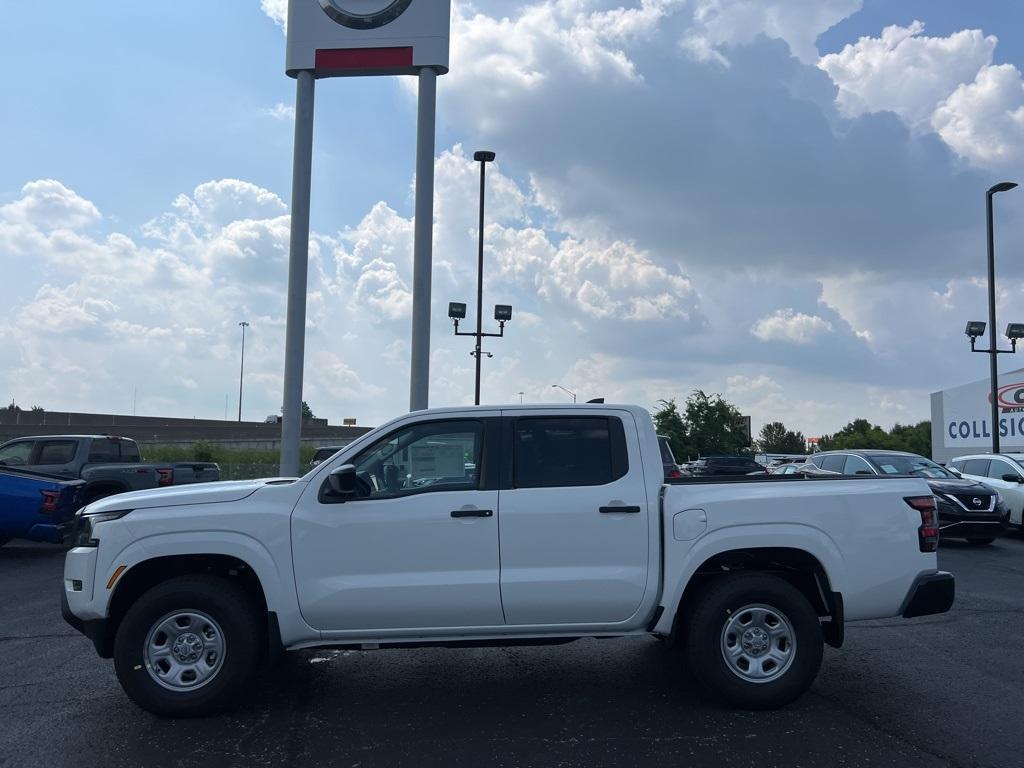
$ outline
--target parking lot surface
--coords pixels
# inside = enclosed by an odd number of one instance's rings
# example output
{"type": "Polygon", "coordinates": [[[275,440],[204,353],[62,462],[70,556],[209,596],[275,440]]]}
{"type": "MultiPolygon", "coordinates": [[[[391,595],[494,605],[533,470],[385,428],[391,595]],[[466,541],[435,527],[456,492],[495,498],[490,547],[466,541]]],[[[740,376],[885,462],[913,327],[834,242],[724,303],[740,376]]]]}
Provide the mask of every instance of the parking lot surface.
{"type": "Polygon", "coordinates": [[[556,647],[457,650],[307,651],[292,653],[280,667],[266,675],[243,706],[229,714],[201,720],[162,721],[137,709],[120,691],[110,662],[97,658],[90,643],[61,621],[59,606],[63,552],[55,547],[14,543],[0,549],[0,767],[17,766],[439,766],[863,766],[1024,766],[1024,539],[1012,535],[985,549],[944,542],[939,565],[957,574],[958,598],[951,614],[849,625],[843,650],[827,649],[821,675],[810,693],[785,710],[766,713],[736,712],[704,701],[671,652],[653,639],[587,640],[556,647]]]}

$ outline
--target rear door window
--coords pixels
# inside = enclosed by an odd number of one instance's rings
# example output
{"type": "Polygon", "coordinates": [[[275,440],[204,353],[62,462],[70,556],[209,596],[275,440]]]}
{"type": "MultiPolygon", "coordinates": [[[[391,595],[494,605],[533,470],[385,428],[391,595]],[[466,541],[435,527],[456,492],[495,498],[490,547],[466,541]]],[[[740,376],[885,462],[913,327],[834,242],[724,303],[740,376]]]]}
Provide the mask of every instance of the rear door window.
{"type": "Polygon", "coordinates": [[[526,418],[517,419],[515,431],[515,461],[514,482],[516,488],[587,486],[605,485],[624,476],[628,470],[624,431],[620,420],[601,417],[526,418]]]}
{"type": "Polygon", "coordinates": [[[74,461],[78,443],[74,441],[59,441],[50,440],[41,442],[39,452],[35,463],[38,465],[61,465],[68,464],[74,461]]]}
{"type": "Polygon", "coordinates": [[[987,477],[990,463],[990,459],[969,459],[964,464],[963,474],[980,477],[987,477]]]}
{"type": "Polygon", "coordinates": [[[120,443],[120,460],[126,462],[137,462],[141,461],[141,456],[139,448],[135,442],[123,439],[120,443]]]}
{"type": "Polygon", "coordinates": [[[121,460],[120,453],[119,441],[107,439],[97,439],[92,441],[88,458],[88,463],[116,463],[121,460]]]}
{"type": "Polygon", "coordinates": [[[820,465],[819,463],[820,468],[826,471],[842,474],[844,470],[847,456],[843,455],[829,455],[822,458],[820,465]]]}
{"type": "Polygon", "coordinates": [[[875,474],[868,463],[859,456],[851,455],[847,457],[844,465],[843,474],[848,475],[866,474],[871,475],[875,474]]]}

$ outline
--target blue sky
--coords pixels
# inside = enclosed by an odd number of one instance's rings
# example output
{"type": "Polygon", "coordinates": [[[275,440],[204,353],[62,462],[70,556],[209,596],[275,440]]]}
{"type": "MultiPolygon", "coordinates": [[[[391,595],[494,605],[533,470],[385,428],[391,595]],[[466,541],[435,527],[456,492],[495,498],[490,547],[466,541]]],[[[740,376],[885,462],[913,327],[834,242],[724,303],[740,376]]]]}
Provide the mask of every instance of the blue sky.
{"type": "MultiPolygon", "coordinates": [[[[499,153],[489,208],[487,303],[513,302],[518,314],[487,365],[487,401],[556,399],[556,380],[585,394],[651,404],[698,388],[726,393],[758,422],[779,418],[811,435],[836,429],[857,415],[883,423],[927,418],[927,392],[983,375],[985,361],[966,352],[962,321],[984,314],[982,192],[994,180],[1024,176],[1024,10],[1015,2],[804,0],[481,0],[454,4],[452,73],[440,80],[432,404],[468,402],[473,390],[468,346],[451,338],[443,307],[472,294],[475,221],[474,149],[488,147],[499,153]]],[[[56,409],[126,411],[138,386],[140,412],[218,417],[235,406],[238,319],[252,322],[246,416],[260,418],[279,409],[287,232],[294,82],[284,75],[279,0],[184,1],[159,7],[134,2],[28,3],[0,0],[0,90],[9,116],[0,126],[0,254],[10,278],[0,282],[0,396],[56,409]]],[[[373,78],[318,83],[307,398],[323,416],[379,422],[406,407],[415,99],[407,81],[373,78]]],[[[1001,301],[1010,314],[1020,303],[1024,197],[1000,199],[1001,301]]]]}

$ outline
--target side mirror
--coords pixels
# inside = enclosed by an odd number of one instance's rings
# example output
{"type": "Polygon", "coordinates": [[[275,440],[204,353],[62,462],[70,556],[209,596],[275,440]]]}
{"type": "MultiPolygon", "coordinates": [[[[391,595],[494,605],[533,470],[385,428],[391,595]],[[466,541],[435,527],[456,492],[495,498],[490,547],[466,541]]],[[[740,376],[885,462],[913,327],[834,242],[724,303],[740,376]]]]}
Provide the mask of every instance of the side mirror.
{"type": "Polygon", "coordinates": [[[1024,483],[1024,478],[1015,473],[1008,473],[1002,475],[1001,479],[1006,482],[1017,483],[1024,483]]]}
{"type": "Polygon", "coordinates": [[[354,465],[347,464],[341,466],[330,472],[328,476],[328,480],[332,493],[336,496],[346,498],[356,496],[356,469],[354,465]]]}

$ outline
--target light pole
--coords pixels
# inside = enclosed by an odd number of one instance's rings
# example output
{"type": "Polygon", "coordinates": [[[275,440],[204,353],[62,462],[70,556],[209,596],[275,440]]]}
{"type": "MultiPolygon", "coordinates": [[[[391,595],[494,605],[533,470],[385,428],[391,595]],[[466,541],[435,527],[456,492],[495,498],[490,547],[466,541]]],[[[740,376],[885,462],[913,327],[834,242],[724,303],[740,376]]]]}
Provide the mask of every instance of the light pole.
{"type": "Polygon", "coordinates": [[[524,391],[517,392],[519,393],[518,394],[520,399],[520,404],[523,404],[524,400],[524,391]]]}
{"type": "Polygon", "coordinates": [[[565,392],[571,396],[574,404],[577,402],[577,396],[576,392],[574,392],[558,384],[551,384],[552,388],[556,388],[561,390],[565,392]]]}
{"type": "Polygon", "coordinates": [[[244,365],[245,343],[246,328],[251,324],[242,320],[239,324],[242,330],[241,353],[240,372],[239,391],[238,414],[238,421],[242,422],[242,400],[244,376],[244,365]]]}
{"type": "Polygon", "coordinates": [[[486,163],[494,161],[496,154],[490,151],[476,151],[473,159],[480,164],[478,271],[476,332],[462,332],[458,330],[459,320],[464,319],[466,315],[466,307],[464,303],[450,302],[448,316],[454,321],[454,331],[456,336],[474,336],[476,340],[475,348],[471,355],[475,357],[475,405],[480,405],[481,377],[481,358],[485,353],[489,358],[494,355],[482,351],[482,337],[503,337],[505,323],[512,319],[512,305],[495,305],[494,317],[499,323],[500,333],[483,333],[482,328],[482,304],[483,282],[485,185],[486,163]]]}
{"type": "Polygon", "coordinates": [[[965,333],[970,337],[972,351],[990,354],[990,385],[992,448],[993,453],[1000,453],[998,387],[998,369],[997,358],[998,354],[1015,352],[1017,339],[1024,337],[1024,334],[1017,335],[1022,329],[1021,324],[1010,324],[1007,328],[1007,337],[1011,339],[1012,350],[1000,350],[997,345],[996,328],[996,311],[993,198],[995,194],[1011,190],[1018,185],[1014,182],[1000,182],[986,191],[987,259],[989,318],[988,325],[990,345],[989,350],[979,350],[975,348],[976,337],[984,334],[985,323],[977,321],[968,322],[965,333]]]}

